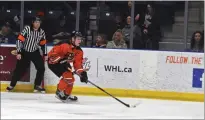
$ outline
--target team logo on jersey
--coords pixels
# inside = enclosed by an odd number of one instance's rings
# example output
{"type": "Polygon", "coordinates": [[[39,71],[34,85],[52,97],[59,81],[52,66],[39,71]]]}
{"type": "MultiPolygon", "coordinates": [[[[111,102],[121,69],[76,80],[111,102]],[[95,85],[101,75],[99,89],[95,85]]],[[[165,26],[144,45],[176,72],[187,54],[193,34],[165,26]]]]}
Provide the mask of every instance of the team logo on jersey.
{"type": "Polygon", "coordinates": [[[86,56],[84,59],[83,57],[83,69],[86,69],[84,70],[89,71],[91,67],[91,63],[90,65],[91,61],[90,62],[86,56]]]}

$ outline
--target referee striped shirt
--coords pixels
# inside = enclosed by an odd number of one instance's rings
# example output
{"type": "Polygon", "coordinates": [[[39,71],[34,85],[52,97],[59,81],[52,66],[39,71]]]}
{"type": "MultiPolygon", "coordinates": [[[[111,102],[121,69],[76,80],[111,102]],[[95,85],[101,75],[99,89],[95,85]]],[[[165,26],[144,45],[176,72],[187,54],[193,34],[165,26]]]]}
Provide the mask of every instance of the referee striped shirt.
{"type": "Polygon", "coordinates": [[[37,30],[33,30],[33,28],[29,26],[26,26],[20,34],[19,34],[17,42],[17,52],[20,54],[24,49],[27,52],[33,52],[39,49],[40,46],[42,50],[44,55],[48,55],[47,54],[46,39],[44,30],[40,28],[37,30]]]}

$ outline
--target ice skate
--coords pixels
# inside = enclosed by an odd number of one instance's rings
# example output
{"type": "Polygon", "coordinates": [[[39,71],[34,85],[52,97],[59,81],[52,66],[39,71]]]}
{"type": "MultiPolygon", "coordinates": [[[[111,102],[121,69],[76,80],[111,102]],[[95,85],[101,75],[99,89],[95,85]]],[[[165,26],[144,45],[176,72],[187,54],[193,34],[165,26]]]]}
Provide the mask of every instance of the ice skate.
{"type": "Polygon", "coordinates": [[[62,91],[57,90],[56,92],[56,96],[55,97],[61,101],[65,103],[75,101],[77,101],[79,99],[75,96],[63,94],[65,93],[62,91]]]}
{"type": "Polygon", "coordinates": [[[9,85],[6,89],[7,92],[11,92],[14,88],[15,87],[10,86],[9,85]]]}
{"type": "Polygon", "coordinates": [[[34,89],[34,93],[45,93],[45,89],[40,86],[35,86],[34,89]]]}

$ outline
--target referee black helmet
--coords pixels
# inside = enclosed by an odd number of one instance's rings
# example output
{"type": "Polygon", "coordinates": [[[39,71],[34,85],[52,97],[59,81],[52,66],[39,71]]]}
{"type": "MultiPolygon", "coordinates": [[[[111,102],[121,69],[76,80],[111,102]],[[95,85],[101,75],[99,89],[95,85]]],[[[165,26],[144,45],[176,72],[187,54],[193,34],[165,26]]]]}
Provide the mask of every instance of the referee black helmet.
{"type": "Polygon", "coordinates": [[[36,16],[32,18],[32,23],[34,23],[36,21],[42,22],[41,21],[40,17],[36,16]]]}

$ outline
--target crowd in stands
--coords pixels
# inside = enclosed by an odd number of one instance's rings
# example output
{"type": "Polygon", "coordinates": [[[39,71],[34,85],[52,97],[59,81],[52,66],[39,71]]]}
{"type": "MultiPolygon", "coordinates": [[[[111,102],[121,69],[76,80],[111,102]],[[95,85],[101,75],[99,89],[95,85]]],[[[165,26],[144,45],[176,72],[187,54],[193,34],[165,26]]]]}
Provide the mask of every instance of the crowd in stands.
{"type": "MultiPolygon", "coordinates": [[[[140,49],[159,50],[159,43],[162,37],[161,33],[160,22],[158,15],[154,8],[152,4],[147,4],[145,11],[141,13],[137,13],[134,19],[133,36],[133,49],[140,49]]],[[[112,39],[108,39],[106,34],[104,33],[100,33],[96,36],[93,38],[95,38],[94,43],[91,47],[97,48],[124,49],[128,49],[130,48],[130,44],[131,20],[131,16],[127,14],[126,18],[126,22],[122,28],[118,27],[113,34],[112,39]]],[[[66,36],[69,36],[74,27],[74,25],[70,22],[66,22],[67,20],[65,16],[61,15],[59,18],[59,20],[55,22],[51,21],[46,22],[49,26],[45,27],[45,31],[47,36],[47,39],[52,43],[56,38],[60,38],[64,39],[69,38],[66,36]]],[[[20,28],[20,19],[19,15],[17,15],[13,18],[12,22],[7,21],[1,26],[0,33],[0,43],[13,44],[17,43],[16,42],[16,38],[19,32],[20,28]]],[[[198,31],[194,32],[190,41],[191,41],[191,45],[190,49],[191,51],[200,52],[204,52],[204,30],[202,31],[198,31]]],[[[42,23],[42,27],[44,27],[46,23],[42,23]]],[[[39,15],[42,16],[43,19],[43,15],[39,15]]]]}

